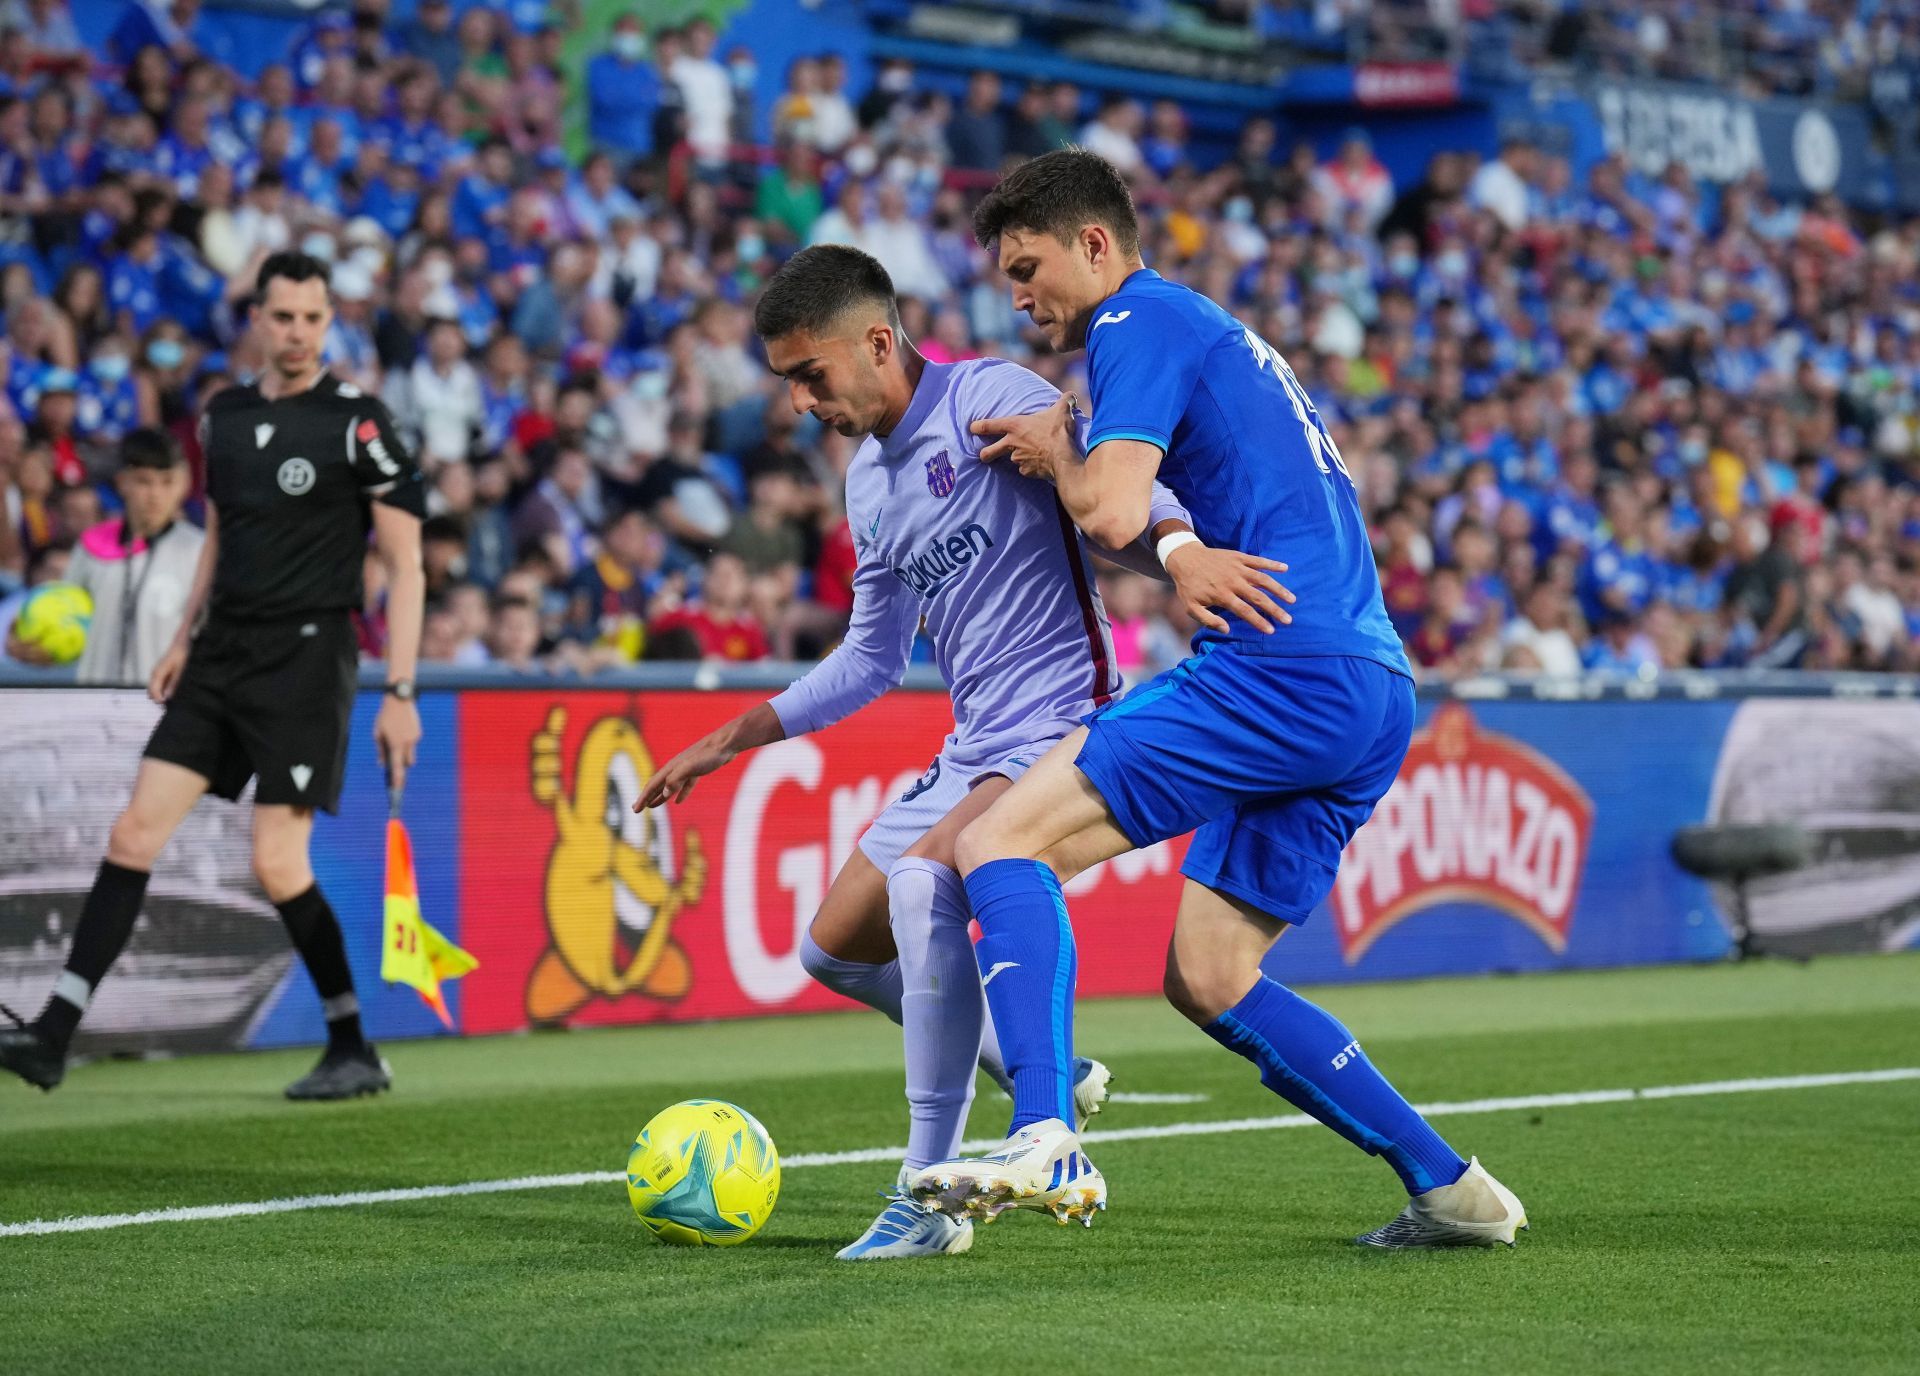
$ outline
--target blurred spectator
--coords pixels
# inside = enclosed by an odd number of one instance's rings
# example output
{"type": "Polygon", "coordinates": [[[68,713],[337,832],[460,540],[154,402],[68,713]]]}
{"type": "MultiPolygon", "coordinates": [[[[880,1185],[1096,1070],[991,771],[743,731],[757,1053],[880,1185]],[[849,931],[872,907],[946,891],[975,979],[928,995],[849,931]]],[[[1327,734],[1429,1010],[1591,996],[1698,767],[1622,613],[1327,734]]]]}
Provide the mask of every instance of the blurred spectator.
{"type": "Polygon", "coordinates": [[[769,658],[770,648],[764,629],[747,608],[750,586],[746,566],[733,554],[717,553],[709,560],[700,594],[681,607],[661,612],[648,628],[651,636],[664,637],[681,630],[691,632],[702,659],[741,662],[769,658]]]}
{"type": "Polygon", "coordinates": [[[1138,102],[1127,97],[1113,96],[1105,102],[1096,118],[1084,126],[1079,135],[1080,145],[1100,155],[1126,175],[1132,177],[1146,167],[1138,139],[1144,128],[1144,115],[1138,102]]]}
{"type": "Polygon", "coordinates": [[[459,321],[442,316],[428,323],[425,350],[408,371],[389,378],[386,397],[400,423],[418,437],[419,456],[424,469],[430,473],[442,463],[464,461],[485,418],[479,375],[466,358],[466,342],[459,321]]]}
{"type": "Polygon", "coordinates": [[[816,172],[814,155],[805,144],[796,140],[785,145],[776,166],[768,168],[761,174],[755,201],[755,216],[765,224],[785,230],[785,240],[798,244],[806,244],[823,212],[822,189],[816,172]]]}
{"type": "Polygon", "coordinates": [[[834,155],[841,151],[859,130],[859,121],[845,91],[847,72],[845,61],[839,54],[830,52],[821,57],[818,65],[817,88],[811,100],[811,144],[823,154],[834,155]]]}
{"type": "Polygon", "coordinates": [[[1507,230],[1516,231],[1523,229],[1529,220],[1529,181],[1535,162],[1535,153],[1531,146],[1519,140],[1505,140],[1502,145],[1498,157],[1482,165],[1472,178],[1468,188],[1468,198],[1473,205],[1490,211],[1507,230]]]}
{"type": "Polygon", "coordinates": [[[741,518],[735,521],[717,548],[738,557],[751,575],[774,573],[790,576],[796,573],[804,553],[804,541],[793,520],[799,505],[799,495],[793,476],[778,468],[766,468],[754,475],[749,484],[750,501],[741,518]]]}
{"type": "Polygon", "coordinates": [[[725,161],[729,143],[735,94],[729,73],[712,57],[717,35],[712,21],[699,16],[687,25],[684,34],[686,49],[673,62],[668,72],[684,103],[687,121],[686,138],[698,161],[714,166],[725,161]]]}
{"type": "Polygon", "coordinates": [[[607,48],[589,61],[586,74],[589,134],[599,144],[631,157],[645,158],[654,152],[655,118],[660,104],[659,75],[647,59],[648,48],[645,30],[637,13],[618,15],[611,27],[607,48]]]}
{"type": "Polygon", "coordinates": [[[1390,174],[1373,153],[1372,142],[1364,129],[1354,128],[1344,133],[1337,157],[1314,170],[1312,188],[1320,197],[1326,222],[1330,227],[1346,225],[1351,216],[1364,232],[1372,236],[1392,206],[1395,192],[1390,174]]]}
{"type": "Polygon", "coordinates": [[[999,77],[990,71],[975,71],[970,77],[964,102],[948,123],[947,138],[953,166],[965,170],[997,171],[1005,160],[1008,150],[1007,123],[1000,108],[1001,86],[999,77]]]}

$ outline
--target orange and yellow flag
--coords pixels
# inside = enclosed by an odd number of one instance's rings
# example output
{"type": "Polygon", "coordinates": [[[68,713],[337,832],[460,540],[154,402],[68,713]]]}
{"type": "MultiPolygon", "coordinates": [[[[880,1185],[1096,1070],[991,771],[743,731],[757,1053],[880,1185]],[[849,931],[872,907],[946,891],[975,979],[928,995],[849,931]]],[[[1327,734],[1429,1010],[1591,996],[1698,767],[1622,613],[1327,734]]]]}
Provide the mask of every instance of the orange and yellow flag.
{"type": "Polygon", "coordinates": [[[414,988],[448,1028],[453,1025],[440,989],[441,981],[452,980],[478,967],[478,960],[448,940],[421,917],[410,837],[403,822],[393,816],[388,823],[382,978],[389,982],[404,983],[414,988]]]}

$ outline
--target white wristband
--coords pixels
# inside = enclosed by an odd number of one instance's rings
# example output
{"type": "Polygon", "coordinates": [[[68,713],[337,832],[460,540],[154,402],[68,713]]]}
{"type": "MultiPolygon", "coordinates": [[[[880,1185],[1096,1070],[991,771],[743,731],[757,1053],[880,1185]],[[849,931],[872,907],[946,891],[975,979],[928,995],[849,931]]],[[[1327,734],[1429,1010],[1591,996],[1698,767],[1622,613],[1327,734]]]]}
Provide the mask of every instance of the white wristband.
{"type": "Polygon", "coordinates": [[[1199,536],[1191,531],[1178,531],[1161,538],[1157,543],[1155,549],[1156,557],[1164,570],[1166,566],[1168,558],[1173,551],[1188,544],[1201,543],[1199,536]]]}

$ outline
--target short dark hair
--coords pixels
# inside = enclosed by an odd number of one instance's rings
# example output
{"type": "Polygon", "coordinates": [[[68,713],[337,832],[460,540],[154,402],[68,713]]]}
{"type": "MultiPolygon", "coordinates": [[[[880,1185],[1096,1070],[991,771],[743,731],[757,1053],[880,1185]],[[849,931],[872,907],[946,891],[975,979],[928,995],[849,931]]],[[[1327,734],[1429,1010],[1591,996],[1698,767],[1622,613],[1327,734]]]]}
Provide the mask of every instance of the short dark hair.
{"type": "Polygon", "coordinates": [[[120,447],[120,465],[123,470],[137,469],[172,470],[181,460],[181,455],[172,437],[164,431],[150,427],[132,429],[123,437],[120,447]]]}
{"type": "Polygon", "coordinates": [[[317,279],[330,289],[330,271],[327,265],[315,256],[296,250],[282,250],[267,257],[260,267],[256,280],[256,300],[265,300],[270,282],[276,278],[283,278],[298,283],[317,279]]]}
{"type": "Polygon", "coordinates": [[[1009,230],[1044,233],[1068,244],[1083,226],[1094,222],[1111,230],[1121,251],[1132,256],[1139,252],[1139,231],[1136,211],[1127,185],[1115,167],[1095,153],[1071,146],[1036,157],[1004,176],[974,211],[973,227],[976,240],[986,248],[1009,230]]]}
{"type": "Polygon", "coordinates": [[[823,244],[800,250],[772,276],[764,289],[754,312],[754,332],[765,341],[804,329],[815,333],[828,328],[858,306],[869,304],[879,307],[896,331],[900,323],[892,279],[879,261],[869,254],[852,246],[823,244]]]}

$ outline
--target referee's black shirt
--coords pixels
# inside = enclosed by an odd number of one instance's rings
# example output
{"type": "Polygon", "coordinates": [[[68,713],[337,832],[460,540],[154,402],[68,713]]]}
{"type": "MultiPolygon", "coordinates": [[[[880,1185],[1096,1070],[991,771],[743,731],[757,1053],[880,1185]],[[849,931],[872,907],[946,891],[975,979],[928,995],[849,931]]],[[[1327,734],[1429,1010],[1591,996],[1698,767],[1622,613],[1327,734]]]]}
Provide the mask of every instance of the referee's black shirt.
{"type": "Polygon", "coordinates": [[[211,596],[211,614],[227,621],[265,622],[360,608],[363,598],[363,563],[375,499],[419,516],[424,514],[424,491],[418,467],[396,435],[390,413],[381,401],[326,372],[311,388],[270,401],[254,385],[229,387],[210,398],[201,423],[209,494],[218,515],[218,549],[211,596]]]}

